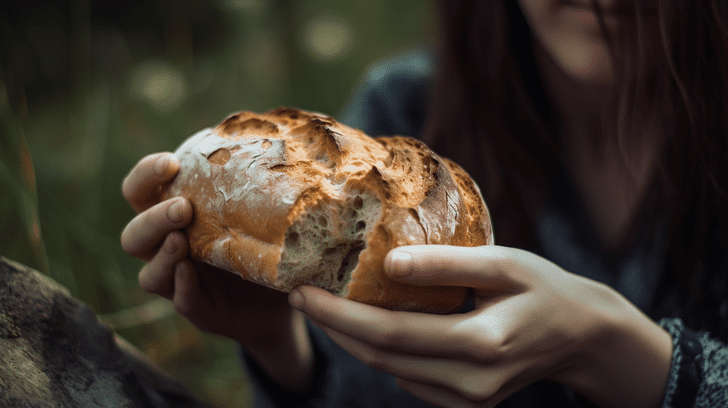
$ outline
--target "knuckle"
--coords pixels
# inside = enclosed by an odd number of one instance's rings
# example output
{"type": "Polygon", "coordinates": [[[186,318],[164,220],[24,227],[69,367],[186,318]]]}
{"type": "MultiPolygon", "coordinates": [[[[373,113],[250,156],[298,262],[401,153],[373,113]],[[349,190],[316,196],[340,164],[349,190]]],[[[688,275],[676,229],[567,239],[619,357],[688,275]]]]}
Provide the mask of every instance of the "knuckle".
{"type": "Polygon", "coordinates": [[[168,264],[178,257],[180,250],[180,240],[177,234],[173,231],[174,232],[169,233],[164,240],[160,250],[155,257],[158,257],[160,262],[164,264],[168,264]]]}
{"type": "Polygon", "coordinates": [[[460,345],[460,352],[458,357],[465,360],[473,359],[478,362],[485,363],[493,363],[501,361],[504,356],[504,348],[505,340],[494,325],[488,325],[488,331],[481,328],[473,328],[465,329],[456,336],[456,344],[460,345]]]}
{"type": "Polygon", "coordinates": [[[161,203],[143,212],[138,215],[139,219],[139,224],[144,228],[150,230],[154,230],[158,229],[163,226],[167,220],[166,215],[166,206],[168,206],[161,203]]]}
{"type": "Polygon", "coordinates": [[[167,238],[169,246],[170,244],[174,250],[173,254],[176,254],[175,259],[180,259],[186,256],[188,248],[188,242],[185,235],[182,231],[176,230],[170,233],[167,238]]]}
{"type": "Polygon", "coordinates": [[[496,331],[486,336],[484,340],[476,350],[478,350],[482,358],[490,362],[498,362],[503,360],[505,355],[506,339],[502,333],[496,331]]]}
{"type": "Polygon", "coordinates": [[[165,261],[167,257],[170,257],[174,255],[178,252],[178,240],[174,233],[169,233],[163,242],[161,249],[156,256],[157,257],[161,258],[160,261],[165,261]]]}

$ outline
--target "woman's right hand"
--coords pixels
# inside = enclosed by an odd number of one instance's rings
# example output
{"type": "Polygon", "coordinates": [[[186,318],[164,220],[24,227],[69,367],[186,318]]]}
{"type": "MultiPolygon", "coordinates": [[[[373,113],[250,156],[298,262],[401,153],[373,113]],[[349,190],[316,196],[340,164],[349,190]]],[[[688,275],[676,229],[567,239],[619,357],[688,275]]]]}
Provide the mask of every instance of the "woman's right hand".
{"type": "Polygon", "coordinates": [[[180,196],[159,203],[161,187],[168,183],[176,176],[180,165],[173,153],[158,153],[144,157],[130,172],[123,183],[122,189],[124,197],[139,214],[126,225],[121,237],[121,243],[126,252],[147,262],[139,273],[139,285],[146,291],[160,295],[172,300],[177,311],[202,330],[225,336],[237,341],[249,349],[259,350],[271,347],[276,343],[289,341],[296,326],[293,319],[298,313],[289,306],[286,294],[249,282],[230,272],[188,258],[188,240],[182,229],[191,222],[193,209],[189,201],[180,196]]]}

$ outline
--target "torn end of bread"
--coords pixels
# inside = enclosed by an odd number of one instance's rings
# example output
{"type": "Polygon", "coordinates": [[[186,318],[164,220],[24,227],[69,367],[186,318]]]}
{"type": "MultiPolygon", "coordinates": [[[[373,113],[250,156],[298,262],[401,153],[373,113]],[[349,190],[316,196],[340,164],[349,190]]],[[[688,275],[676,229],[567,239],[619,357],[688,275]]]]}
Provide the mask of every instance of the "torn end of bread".
{"type": "Polygon", "coordinates": [[[311,208],[295,220],[287,230],[285,236],[285,242],[277,272],[277,287],[287,292],[302,284],[306,284],[324,288],[341,297],[346,297],[353,272],[358,264],[360,253],[367,250],[367,239],[372,228],[381,216],[381,203],[376,197],[362,192],[348,197],[341,203],[318,205],[311,208]]]}

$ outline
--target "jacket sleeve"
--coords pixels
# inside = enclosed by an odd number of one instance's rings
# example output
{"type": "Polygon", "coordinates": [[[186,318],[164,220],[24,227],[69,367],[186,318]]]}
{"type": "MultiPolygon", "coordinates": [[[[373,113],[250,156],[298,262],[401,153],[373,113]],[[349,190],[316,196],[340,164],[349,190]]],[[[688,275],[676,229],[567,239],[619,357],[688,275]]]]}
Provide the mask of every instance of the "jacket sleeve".
{"type": "Polygon", "coordinates": [[[430,87],[434,63],[428,49],[414,49],[375,63],[369,68],[356,86],[351,97],[338,115],[337,120],[347,125],[361,130],[371,136],[384,136],[397,135],[419,137],[425,118],[430,97],[430,87]]]}
{"type": "Polygon", "coordinates": [[[724,407],[728,405],[728,346],[720,341],[711,338],[708,332],[695,332],[686,328],[680,319],[674,318],[666,318],[658,321],[673,337],[673,353],[671,370],[662,407],[667,408],[693,407],[700,408],[724,407]]]}

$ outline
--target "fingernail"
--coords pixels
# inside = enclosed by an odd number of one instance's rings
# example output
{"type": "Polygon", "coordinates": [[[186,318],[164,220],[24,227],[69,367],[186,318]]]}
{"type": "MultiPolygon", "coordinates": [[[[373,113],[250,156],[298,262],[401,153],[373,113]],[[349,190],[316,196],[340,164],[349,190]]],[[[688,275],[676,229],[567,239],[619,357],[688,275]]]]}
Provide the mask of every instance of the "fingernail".
{"type": "Polygon", "coordinates": [[[165,252],[169,254],[173,254],[177,251],[178,247],[178,246],[175,239],[173,239],[171,235],[167,237],[164,247],[165,252]]]}
{"type": "Polygon", "coordinates": [[[400,277],[405,277],[409,275],[412,271],[412,258],[411,254],[406,252],[396,250],[391,252],[387,268],[388,271],[391,276],[400,277]]]}
{"type": "Polygon", "coordinates": [[[155,173],[159,176],[163,176],[166,172],[169,162],[169,155],[165,154],[156,161],[154,165],[154,169],[155,173]]]}
{"type": "Polygon", "coordinates": [[[300,291],[296,289],[291,292],[288,299],[289,300],[289,304],[294,308],[299,310],[303,308],[305,305],[305,300],[303,296],[300,292],[300,291]]]}
{"type": "Polygon", "coordinates": [[[180,222],[182,218],[181,211],[181,202],[177,201],[169,207],[166,213],[168,220],[172,222],[180,222]]]}

